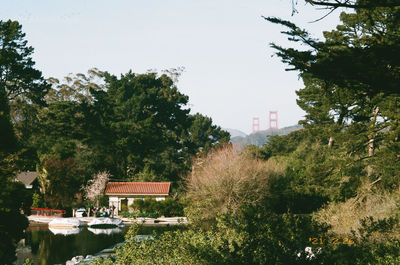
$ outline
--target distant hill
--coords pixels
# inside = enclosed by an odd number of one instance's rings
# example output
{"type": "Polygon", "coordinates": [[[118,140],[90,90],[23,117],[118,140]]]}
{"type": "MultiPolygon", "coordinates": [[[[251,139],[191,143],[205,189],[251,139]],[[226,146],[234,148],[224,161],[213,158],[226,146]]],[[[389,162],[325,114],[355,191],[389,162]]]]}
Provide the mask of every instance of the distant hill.
{"type": "Polygon", "coordinates": [[[224,128],[222,129],[230,133],[231,137],[231,138],[238,137],[246,137],[247,135],[247,134],[241,131],[236,129],[224,128]]]}
{"type": "Polygon", "coordinates": [[[269,129],[245,136],[233,136],[231,133],[231,142],[236,145],[239,146],[243,147],[248,145],[252,145],[261,146],[268,142],[268,138],[269,136],[278,135],[286,135],[290,133],[291,132],[302,129],[302,125],[292,125],[294,126],[290,126],[279,129],[269,129]]]}

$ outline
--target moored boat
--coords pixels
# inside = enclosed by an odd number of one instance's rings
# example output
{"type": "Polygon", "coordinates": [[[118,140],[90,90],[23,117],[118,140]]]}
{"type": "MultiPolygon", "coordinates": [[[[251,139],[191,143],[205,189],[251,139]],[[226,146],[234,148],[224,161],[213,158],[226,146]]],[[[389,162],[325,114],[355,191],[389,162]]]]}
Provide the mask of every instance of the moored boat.
{"type": "Polygon", "coordinates": [[[79,227],[83,225],[81,221],[75,218],[55,218],[55,219],[49,222],[48,224],[49,228],[60,229],[66,229],[75,228],[79,227]]]}
{"type": "Polygon", "coordinates": [[[49,227],[49,230],[55,235],[62,235],[66,236],[68,235],[79,234],[82,230],[82,228],[78,227],[65,229],[55,228],[53,228],[49,227]]]}

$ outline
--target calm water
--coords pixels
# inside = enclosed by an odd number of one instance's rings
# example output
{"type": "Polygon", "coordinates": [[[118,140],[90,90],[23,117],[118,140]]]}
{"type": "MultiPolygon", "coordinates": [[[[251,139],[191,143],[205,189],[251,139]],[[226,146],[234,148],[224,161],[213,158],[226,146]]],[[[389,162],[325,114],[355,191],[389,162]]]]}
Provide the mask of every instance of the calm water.
{"type": "MultiPolygon", "coordinates": [[[[36,226],[27,228],[25,239],[20,242],[17,249],[17,260],[15,264],[19,265],[24,263],[26,258],[32,259],[35,265],[56,264],[65,264],[66,261],[77,255],[92,255],[117,243],[124,241],[124,236],[129,228],[127,226],[120,230],[114,230],[112,234],[102,234],[103,231],[89,229],[85,226],[80,230],[72,231],[68,231],[77,234],[62,235],[64,234],[55,234],[48,229],[47,226],[36,226]]],[[[161,232],[172,228],[160,227],[142,227],[140,230],[140,234],[150,234],[154,231],[161,232]]]]}

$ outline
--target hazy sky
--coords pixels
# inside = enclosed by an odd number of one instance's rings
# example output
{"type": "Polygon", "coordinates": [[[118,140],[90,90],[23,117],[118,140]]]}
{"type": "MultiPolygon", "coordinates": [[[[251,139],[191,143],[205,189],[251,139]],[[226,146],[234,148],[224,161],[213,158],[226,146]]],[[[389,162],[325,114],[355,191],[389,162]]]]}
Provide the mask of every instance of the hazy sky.
{"type": "Polygon", "coordinates": [[[283,28],[265,21],[261,16],[275,16],[290,20],[307,29],[318,37],[322,36],[322,31],[332,29],[338,22],[338,11],[318,23],[309,23],[327,13],[305,5],[299,0],[298,13],[291,17],[291,0],[148,0],[144,1],[132,0],[128,1],[84,0],[67,1],[41,0],[20,0],[3,2],[0,11],[0,20],[15,19],[21,23],[29,44],[36,49],[33,57],[39,70],[43,72],[44,76],[61,78],[71,73],[86,72],[89,68],[96,67],[114,74],[127,73],[131,68],[134,72],[142,73],[150,69],[160,70],[184,66],[185,70],[178,84],[180,91],[189,96],[192,113],[199,112],[212,118],[215,123],[225,128],[235,128],[250,134],[253,117],[260,117],[261,129],[267,129],[268,123],[267,116],[269,110],[277,110],[279,117],[279,127],[294,125],[304,114],[296,104],[296,91],[302,87],[302,83],[298,78],[298,73],[285,71],[285,65],[276,57],[271,57],[274,52],[269,46],[270,41],[288,46],[286,39],[280,32],[283,28]]]}

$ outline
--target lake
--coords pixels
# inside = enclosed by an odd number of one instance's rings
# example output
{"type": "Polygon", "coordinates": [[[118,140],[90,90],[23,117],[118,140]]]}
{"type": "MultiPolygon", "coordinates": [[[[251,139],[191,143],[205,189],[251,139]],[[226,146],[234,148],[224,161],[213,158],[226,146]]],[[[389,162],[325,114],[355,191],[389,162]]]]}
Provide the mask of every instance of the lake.
{"type": "MultiPolygon", "coordinates": [[[[17,249],[17,260],[14,264],[18,265],[23,264],[26,258],[30,259],[37,265],[60,264],[65,264],[65,262],[75,256],[81,255],[85,257],[87,255],[92,255],[117,243],[124,241],[124,237],[130,226],[126,226],[122,229],[112,231],[108,229],[108,234],[101,233],[105,231],[95,230],[87,227],[83,227],[78,230],[69,231],[76,234],[55,234],[48,229],[47,225],[28,227],[25,238],[19,242],[17,249]]],[[[160,232],[173,229],[172,227],[156,227],[141,227],[138,234],[151,234],[154,232],[160,232]]]]}

